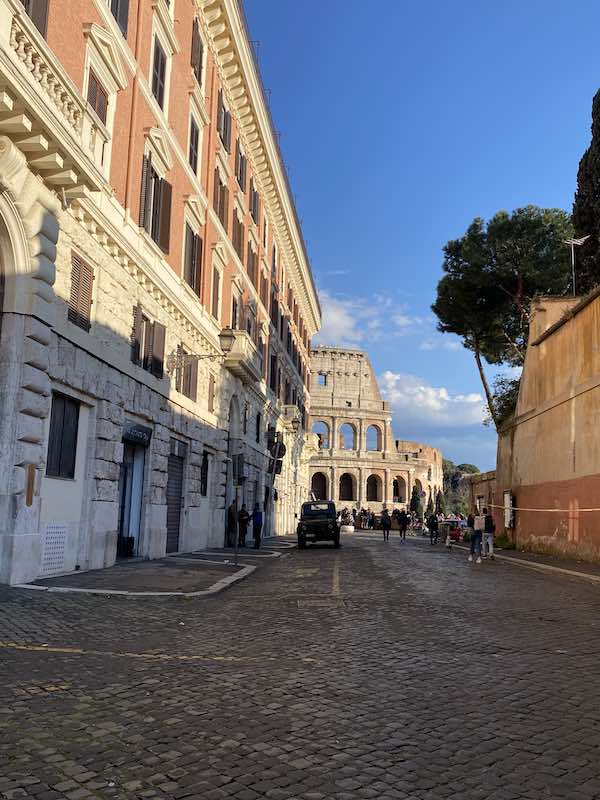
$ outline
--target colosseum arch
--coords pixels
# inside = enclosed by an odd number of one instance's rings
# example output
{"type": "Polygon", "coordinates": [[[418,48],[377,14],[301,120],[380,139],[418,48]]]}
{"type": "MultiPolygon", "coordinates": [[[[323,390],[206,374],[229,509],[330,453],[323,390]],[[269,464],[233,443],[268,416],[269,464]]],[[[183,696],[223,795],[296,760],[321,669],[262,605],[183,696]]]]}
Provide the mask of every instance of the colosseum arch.
{"type": "Polygon", "coordinates": [[[338,496],[340,501],[352,501],[356,500],[356,479],[351,473],[344,473],[340,476],[339,483],[339,492],[338,496]]]}
{"type": "Polygon", "coordinates": [[[406,480],[401,476],[397,476],[393,482],[393,498],[394,502],[403,503],[407,502],[407,489],[406,480]]]}
{"type": "Polygon", "coordinates": [[[343,423],[339,429],[339,448],[346,450],[357,450],[357,435],[355,426],[350,423],[343,423]]]}
{"type": "Polygon", "coordinates": [[[380,475],[372,474],[367,478],[366,491],[366,496],[367,502],[381,502],[383,498],[383,491],[382,493],[383,485],[380,475]]]}
{"type": "Polygon", "coordinates": [[[316,421],[312,427],[312,432],[318,436],[319,444],[319,449],[329,449],[331,445],[330,442],[330,429],[328,424],[323,421],[316,421]]]}
{"type": "Polygon", "coordinates": [[[381,451],[383,439],[381,428],[376,425],[371,425],[367,428],[366,439],[366,447],[367,451],[381,451]]]}
{"type": "Polygon", "coordinates": [[[311,481],[311,492],[316,500],[327,500],[329,496],[328,487],[328,480],[326,474],[322,472],[317,472],[313,474],[311,481]]]}

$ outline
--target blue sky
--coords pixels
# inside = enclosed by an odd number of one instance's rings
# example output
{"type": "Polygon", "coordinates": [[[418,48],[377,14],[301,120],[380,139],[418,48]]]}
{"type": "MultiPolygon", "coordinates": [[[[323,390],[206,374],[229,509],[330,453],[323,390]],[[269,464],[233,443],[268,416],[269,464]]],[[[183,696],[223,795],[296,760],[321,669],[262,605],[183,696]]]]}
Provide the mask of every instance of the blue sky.
{"type": "Polygon", "coordinates": [[[295,195],[324,311],[322,342],[366,348],[394,409],[394,427],[398,438],[413,438],[439,446],[453,460],[492,469],[495,459],[495,433],[481,425],[481,387],[473,360],[454,338],[437,334],[430,307],[441,272],[441,249],[446,241],[462,234],[473,217],[530,204],[571,209],[579,158],[589,143],[591,100],[600,83],[600,51],[597,40],[600,12],[596,3],[533,0],[501,3],[383,0],[370,4],[353,0],[245,0],[252,38],[257,41],[261,68],[295,195]]]}

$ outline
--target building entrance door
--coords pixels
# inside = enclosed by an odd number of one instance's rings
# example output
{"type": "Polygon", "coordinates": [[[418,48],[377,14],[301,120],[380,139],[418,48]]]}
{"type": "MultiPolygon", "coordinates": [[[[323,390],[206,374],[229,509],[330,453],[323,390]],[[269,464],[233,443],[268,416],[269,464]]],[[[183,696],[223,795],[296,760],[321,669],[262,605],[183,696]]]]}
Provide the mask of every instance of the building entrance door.
{"type": "Polygon", "coordinates": [[[177,455],[170,455],[168,461],[167,496],[167,532],[166,553],[178,552],[179,548],[180,526],[182,501],[183,481],[184,459],[177,455]]]}
{"type": "Polygon", "coordinates": [[[131,558],[138,554],[140,531],[145,453],[145,447],[131,442],[124,442],[124,451],[119,480],[119,496],[120,500],[117,558],[131,558]]]}

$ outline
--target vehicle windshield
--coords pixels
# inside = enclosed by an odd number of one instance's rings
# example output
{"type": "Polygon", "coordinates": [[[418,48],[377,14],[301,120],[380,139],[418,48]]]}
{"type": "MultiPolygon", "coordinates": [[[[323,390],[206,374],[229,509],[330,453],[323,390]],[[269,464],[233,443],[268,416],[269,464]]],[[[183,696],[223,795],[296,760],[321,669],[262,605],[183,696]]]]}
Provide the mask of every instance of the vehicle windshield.
{"type": "Polygon", "coordinates": [[[317,517],[327,515],[335,515],[335,507],[329,503],[307,503],[302,506],[302,511],[301,513],[302,517],[317,517]]]}

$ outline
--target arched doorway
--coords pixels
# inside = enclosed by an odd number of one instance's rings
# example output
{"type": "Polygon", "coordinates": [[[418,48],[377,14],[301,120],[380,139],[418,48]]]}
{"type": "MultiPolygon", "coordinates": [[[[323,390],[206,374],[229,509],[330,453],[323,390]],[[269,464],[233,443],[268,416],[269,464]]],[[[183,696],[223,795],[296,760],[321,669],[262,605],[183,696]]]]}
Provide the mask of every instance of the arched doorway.
{"type": "Polygon", "coordinates": [[[393,482],[393,490],[394,502],[405,503],[407,499],[406,482],[402,476],[398,476],[393,482]]]}
{"type": "Polygon", "coordinates": [[[319,444],[319,449],[330,449],[330,434],[329,425],[322,421],[318,421],[313,424],[312,428],[312,432],[318,436],[319,444]]]}
{"type": "Polygon", "coordinates": [[[381,478],[377,475],[373,474],[368,477],[366,486],[367,502],[382,502],[382,483],[381,478]]]}
{"type": "Polygon", "coordinates": [[[317,472],[312,476],[311,485],[311,491],[316,501],[317,500],[328,500],[327,482],[327,478],[325,474],[321,472],[317,472]]]}
{"type": "Polygon", "coordinates": [[[351,501],[355,500],[355,482],[353,477],[350,473],[345,473],[340,477],[339,486],[339,501],[351,501]]]}
{"type": "Polygon", "coordinates": [[[367,429],[366,447],[367,451],[382,451],[382,437],[381,430],[377,425],[370,425],[367,429]]]}

